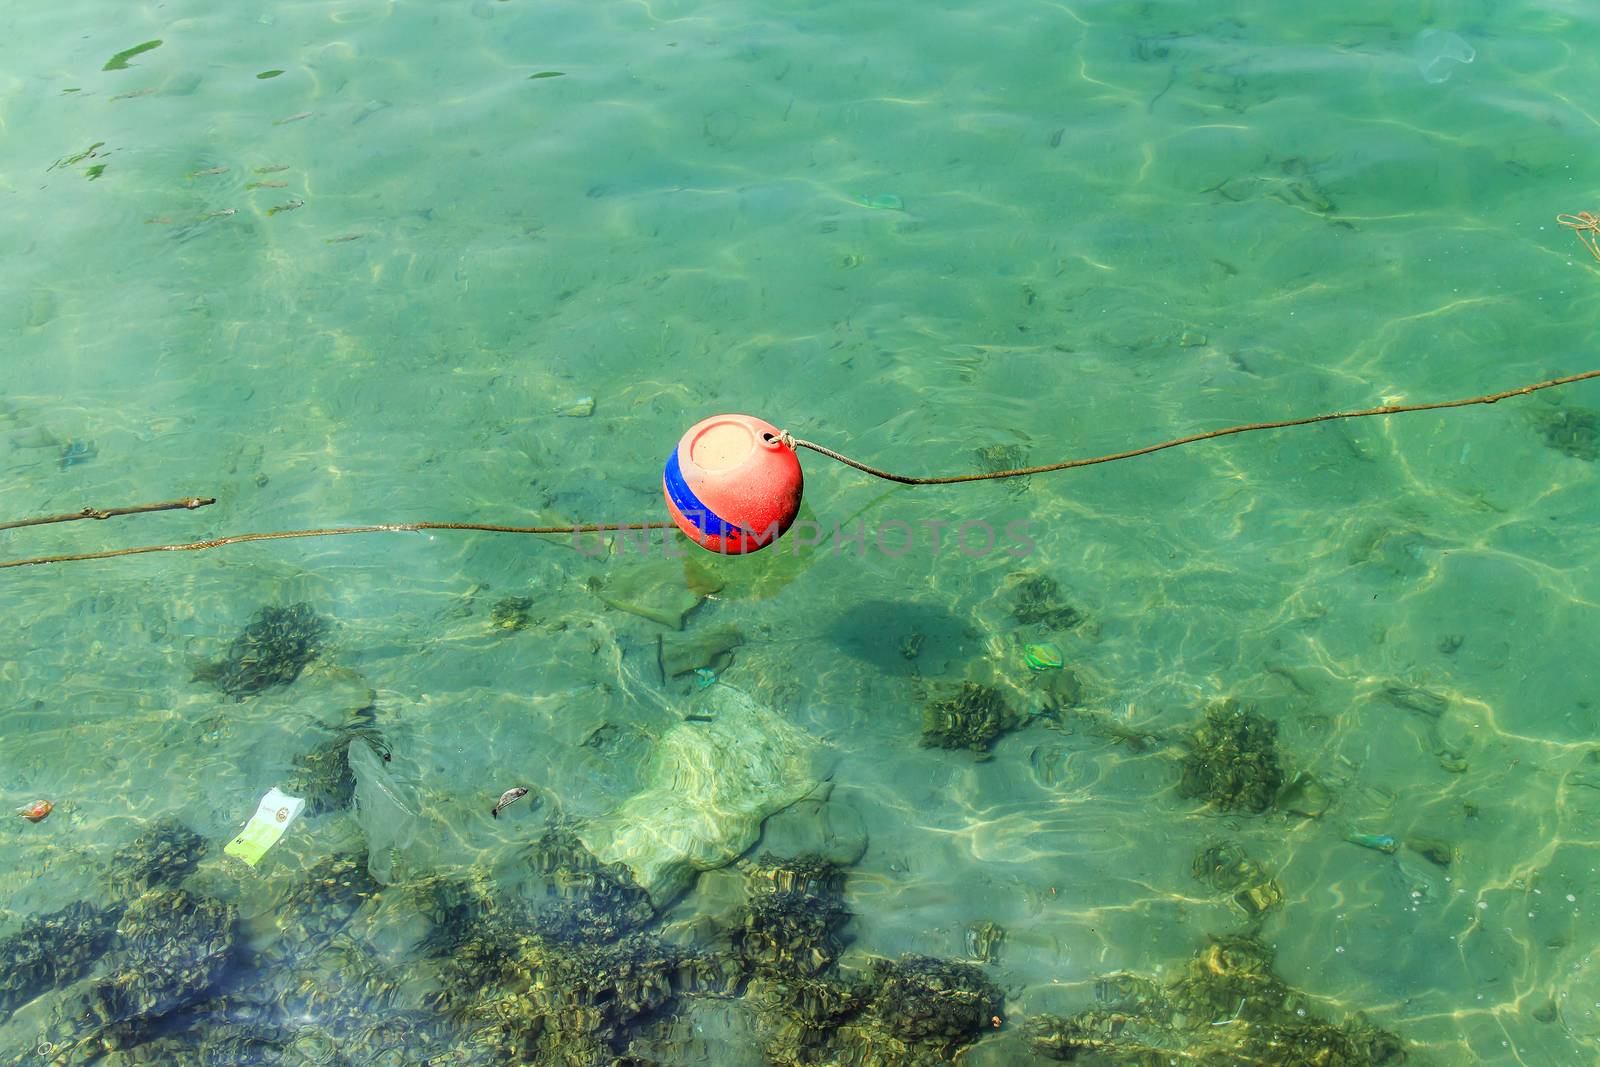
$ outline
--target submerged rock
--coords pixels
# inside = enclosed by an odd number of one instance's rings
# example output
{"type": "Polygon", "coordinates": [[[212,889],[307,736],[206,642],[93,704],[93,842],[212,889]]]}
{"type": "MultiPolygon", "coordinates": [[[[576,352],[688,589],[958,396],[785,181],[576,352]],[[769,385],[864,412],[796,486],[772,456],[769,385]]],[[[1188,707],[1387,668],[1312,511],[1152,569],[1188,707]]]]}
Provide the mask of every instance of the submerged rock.
{"type": "Polygon", "coordinates": [[[588,823],[577,832],[582,843],[603,863],[623,863],[659,907],[683,893],[696,873],[730,864],[757,840],[763,819],[809,794],[819,782],[818,747],[811,737],[741,691],[721,683],[704,691],[696,720],[679,723],[663,734],[642,777],[647,786],[607,815],[588,823]]]}
{"type": "Polygon", "coordinates": [[[118,912],[78,901],[52,913],[27,919],[18,931],[0,942],[0,1023],[8,1018],[15,1009],[43,993],[63,987],[88,973],[109,945],[115,931],[118,912]]]}
{"type": "Polygon", "coordinates": [[[799,976],[814,978],[834,965],[845,945],[837,934],[850,915],[840,899],[843,877],[837,868],[823,861],[792,860],[777,862],[767,855],[747,880],[748,901],[733,941],[735,950],[753,972],[781,979],[799,976]]]}
{"type": "Polygon", "coordinates": [[[206,852],[206,842],[200,836],[174,819],[164,819],[137,836],[132,842],[114,852],[109,862],[106,880],[109,892],[115,898],[128,899],[155,888],[176,886],[186,878],[206,852]]]}
{"type": "Polygon", "coordinates": [[[658,659],[663,678],[668,679],[699,669],[724,670],[732,662],[732,650],[743,643],[742,635],[733,626],[722,626],[681,633],[665,633],[659,636],[658,659]]]}
{"type": "Polygon", "coordinates": [[[345,928],[360,908],[381,889],[358,854],[325,857],[310,868],[273,910],[274,929],[271,941],[259,949],[262,959],[277,967],[286,967],[317,953],[345,928]]]}
{"type": "Polygon", "coordinates": [[[916,1062],[931,1055],[948,1057],[996,1026],[995,1020],[1002,1019],[1003,997],[1000,989],[975,965],[912,954],[895,961],[876,960],[865,981],[872,994],[854,1037],[876,1051],[876,1059],[862,1061],[884,1063],[916,1062]]]}
{"type": "Polygon", "coordinates": [[[373,878],[386,886],[398,880],[397,867],[402,866],[404,853],[414,843],[420,822],[421,801],[415,788],[400,782],[389,771],[387,762],[364,738],[358,737],[347,746],[347,758],[355,783],[354,793],[357,819],[365,835],[368,848],[368,868],[373,878]]]}
{"type": "Polygon", "coordinates": [[[64,1007],[61,1016],[74,1033],[72,1044],[104,1053],[133,1047],[157,1034],[167,1016],[203,1000],[229,964],[235,940],[235,913],[232,906],[208,897],[200,897],[180,889],[156,889],[130,903],[117,925],[118,950],[109,973],[64,1007]]]}
{"type": "Polygon", "coordinates": [[[597,599],[612,607],[650,620],[675,630],[682,630],[686,616],[702,602],[707,594],[716,592],[722,585],[699,570],[692,572],[674,559],[661,560],[644,560],[619,568],[605,578],[591,576],[585,586],[597,599]]]}

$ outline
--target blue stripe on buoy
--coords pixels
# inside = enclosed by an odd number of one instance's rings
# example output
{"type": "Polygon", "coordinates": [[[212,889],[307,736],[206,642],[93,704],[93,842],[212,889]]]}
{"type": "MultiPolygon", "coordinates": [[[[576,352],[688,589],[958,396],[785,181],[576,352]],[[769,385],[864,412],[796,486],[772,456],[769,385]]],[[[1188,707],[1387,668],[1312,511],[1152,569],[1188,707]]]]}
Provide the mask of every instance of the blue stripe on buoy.
{"type": "Polygon", "coordinates": [[[674,448],[665,466],[664,473],[664,483],[669,499],[682,515],[704,534],[729,539],[743,530],[727,522],[702,503],[687,484],[681,473],[678,450],[674,448]]]}

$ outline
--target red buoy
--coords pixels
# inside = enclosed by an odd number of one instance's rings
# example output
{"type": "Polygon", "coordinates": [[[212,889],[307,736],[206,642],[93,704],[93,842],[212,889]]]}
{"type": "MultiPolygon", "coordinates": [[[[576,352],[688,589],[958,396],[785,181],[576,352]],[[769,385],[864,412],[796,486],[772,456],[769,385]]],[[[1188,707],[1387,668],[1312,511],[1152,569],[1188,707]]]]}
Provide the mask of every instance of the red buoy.
{"type": "Polygon", "coordinates": [[[663,485],[668,512],[681,530],[703,548],[731,555],[755,551],[775,541],[793,523],[802,498],[803,476],[795,450],[783,441],[778,428],[760,419],[740,414],[710,416],[688,429],[665,464],[663,485]]]}

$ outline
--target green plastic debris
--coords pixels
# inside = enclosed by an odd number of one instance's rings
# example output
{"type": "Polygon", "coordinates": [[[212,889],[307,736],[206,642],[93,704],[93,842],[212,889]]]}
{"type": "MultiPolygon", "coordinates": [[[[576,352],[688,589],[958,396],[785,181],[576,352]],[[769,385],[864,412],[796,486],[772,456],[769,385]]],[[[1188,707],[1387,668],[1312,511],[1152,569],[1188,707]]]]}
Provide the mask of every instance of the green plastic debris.
{"type": "Polygon", "coordinates": [[[1366,848],[1392,854],[1398,850],[1398,841],[1390,835],[1378,835],[1352,832],[1345,837],[1346,841],[1366,848]]]}
{"type": "Polygon", "coordinates": [[[1031,671],[1038,672],[1063,669],[1064,664],[1063,653],[1053,642],[1044,644],[1026,644],[1023,649],[1025,660],[1031,671]]]}
{"type": "Polygon", "coordinates": [[[240,859],[252,866],[256,865],[268,850],[276,844],[299,815],[304,807],[304,799],[289,796],[273,787],[262,799],[257,809],[238,836],[224,847],[225,853],[240,859]]]}
{"type": "Polygon", "coordinates": [[[896,195],[890,194],[869,195],[857,193],[853,195],[853,200],[860,205],[875,210],[905,211],[905,207],[902,199],[896,195]]]}

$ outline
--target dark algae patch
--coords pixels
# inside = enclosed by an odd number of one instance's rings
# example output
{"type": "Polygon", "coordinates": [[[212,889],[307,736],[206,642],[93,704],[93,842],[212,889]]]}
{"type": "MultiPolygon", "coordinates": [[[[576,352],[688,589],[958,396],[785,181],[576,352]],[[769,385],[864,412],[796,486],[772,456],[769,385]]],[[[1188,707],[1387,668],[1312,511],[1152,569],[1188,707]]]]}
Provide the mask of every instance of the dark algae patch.
{"type": "Polygon", "coordinates": [[[1217,702],[1206,710],[1203,722],[1185,739],[1188,751],[1183,761],[1179,790],[1182,795],[1205,800],[1222,811],[1266,812],[1283,786],[1284,776],[1276,745],[1277,725],[1231,699],[1217,702]]]}
{"type": "Polygon", "coordinates": [[[1273,971],[1271,950],[1253,937],[1215,937],[1190,960],[1178,976],[1162,986],[1148,977],[1124,973],[1108,976],[1096,984],[1096,1006],[1067,1017],[1040,1015],[1029,1020],[1026,1028],[1030,1047],[1038,1056],[1088,1067],[1151,1067],[1179,1062],[1190,1067],[1384,1067],[1402,1063],[1407,1058],[1399,1036],[1370,1025],[1359,1013],[1339,1025],[1320,1019],[1308,998],[1292,989],[1273,971]]]}
{"type": "Polygon", "coordinates": [[[924,746],[951,749],[970,749],[982,759],[987,758],[995,741],[1021,724],[1022,718],[1011,707],[999,690],[969,682],[950,698],[931,702],[924,707],[922,742],[924,746]]]}
{"type": "Polygon", "coordinates": [[[1541,407],[1532,409],[1529,416],[1545,445],[1569,457],[1589,462],[1600,460],[1600,413],[1580,408],[1556,407],[1541,407]]]}
{"type": "Polygon", "coordinates": [[[139,44],[116,54],[108,60],[102,69],[106,71],[128,69],[130,59],[161,46],[164,41],[157,39],[139,44]]]}
{"type": "Polygon", "coordinates": [[[265,606],[258,610],[251,622],[231,643],[227,654],[222,660],[201,666],[195,673],[195,680],[209,681],[226,694],[240,698],[270,687],[286,685],[294,681],[305,667],[319,652],[328,628],[327,621],[315,614],[307,603],[299,603],[286,607],[265,606]]]}

